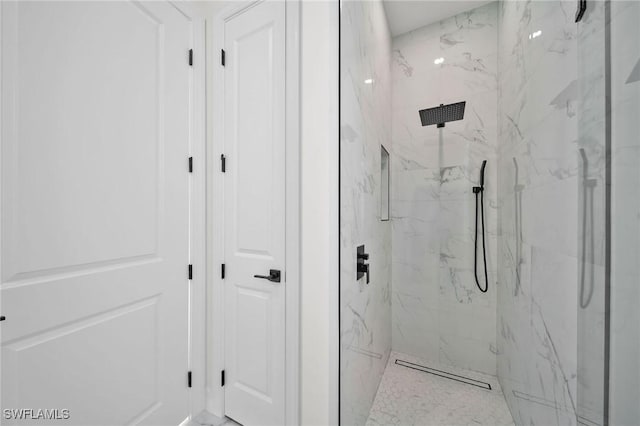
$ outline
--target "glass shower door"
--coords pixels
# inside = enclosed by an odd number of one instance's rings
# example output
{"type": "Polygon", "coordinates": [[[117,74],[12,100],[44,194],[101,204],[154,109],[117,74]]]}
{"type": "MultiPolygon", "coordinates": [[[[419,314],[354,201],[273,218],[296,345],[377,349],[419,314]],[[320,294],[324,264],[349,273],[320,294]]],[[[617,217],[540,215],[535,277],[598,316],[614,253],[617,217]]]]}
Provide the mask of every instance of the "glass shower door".
{"type": "Polygon", "coordinates": [[[611,274],[609,361],[609,425],[637,425],[640,418],[640,115],[640,16],[640,1],[610,1],[610,55],[611,141],[611,274]]]}
{"type": "Polygon", "coordinates": [[[576,403],[577,423],[587,425],[637,425],[640,414],[640,129],[640,1],[588,1],[586,13],[578,27],[579,136],[578,141],[579,186],[578,191],[578,302],[577,388],[576,403]]]}
{"type": "Polygon", "coordinates": [[[578,144],[576,153],[578,178],[577,199],[577,292],[576,296],[577,310],[577,355],[576,410],[577,423],[587,425],[606,425],[607,389],[607,314],[609,282],[607,276],[607,262],[610,245],[607,223],[610,213],[608,207],[608,161],[610,141],[610,124],[607,114],[607,97],[609,73],[607,58],[609,54],[606,22],[609,5],[606,1],[588,1],[585,13],[577,26],[578,66],[577,70],[578,92],[578,144]]]}

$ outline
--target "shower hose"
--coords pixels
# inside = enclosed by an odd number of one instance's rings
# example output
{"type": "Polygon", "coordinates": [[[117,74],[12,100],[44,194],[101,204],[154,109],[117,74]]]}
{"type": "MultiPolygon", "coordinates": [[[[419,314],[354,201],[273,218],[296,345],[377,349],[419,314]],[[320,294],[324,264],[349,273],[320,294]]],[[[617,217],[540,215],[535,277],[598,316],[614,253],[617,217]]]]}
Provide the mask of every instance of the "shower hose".
{"type": "Polygon", "coordinates": [[[475,280],[478,288],[482,293],[487,292],[488,288],[488,277],[486,253],[485,234],[483,197],[484,185],[484,172],[487,160],[484,160],[481,167],[480,178],[480,186],[473,187],[473,191],[475,195],[476,206],[475,221],[475,232],[474,255],[474,268],[475,280]],[[482,233],[482,247],[484,267],[485,282],[485,286],[483,289],[478,278],[478,219],[478,210],[480,210],[481,225],[482,233]]]}

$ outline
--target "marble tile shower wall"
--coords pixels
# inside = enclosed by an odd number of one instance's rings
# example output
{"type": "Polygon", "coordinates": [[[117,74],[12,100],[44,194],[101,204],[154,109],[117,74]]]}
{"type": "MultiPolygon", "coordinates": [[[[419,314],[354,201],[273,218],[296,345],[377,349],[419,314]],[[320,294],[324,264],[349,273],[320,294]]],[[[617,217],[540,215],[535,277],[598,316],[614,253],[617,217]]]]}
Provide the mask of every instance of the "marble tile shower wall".
{"type": "Polygon", "coordinates": [[[497,200],[497,57],[497,3],[492,3],[394,38],[392,64],[392,199],[393,255],[392,325],[393,349],[439,364],[450,365],[496,375],[496,362],[497,200]],[[487,160],[485,184],[485,212],[489,274],[489,292],[481,293],[476,287],[474,273],[475,202],[472,187],[478,184],[480,167],[483,160],[487,160]],[[466,109],[463,121],[449,122],[442,130],[434,126],[422,127],[418,115],[420,109],[466,100],[466,109]],[[444,59],[443,64],[433,64],[438,57],[444,59]]]}
{"type": "Polygon", "coordinates": [[[579,173],[578,96],[583,87],[578,79],[577,26],[574,22],[575,1],[531,2],[509,1],[500,3],[499,16],[499,153],[499,230],[498,265],[500,286],[498,290],[497,359],[499,379],[516,424],[547,425],[576,425],[577,361],[577,301],[578,263],[579,173]]]}
{"type": "Polygon", "coordinates": [[[391,39],[381,1],[343,1],[341,11],[341,213],[341,286],[340,290],[341,304],[341,423],[345,425],[365,425],[391,350],[391,222],[380,220],[381,156],[381,144],[390,150],[391,134],[391,84],[390,79],[391,39]],[[371,279],[368,285],[365,278],[356,281],[356,246],[363,244],[370,255],[371,279]]]}

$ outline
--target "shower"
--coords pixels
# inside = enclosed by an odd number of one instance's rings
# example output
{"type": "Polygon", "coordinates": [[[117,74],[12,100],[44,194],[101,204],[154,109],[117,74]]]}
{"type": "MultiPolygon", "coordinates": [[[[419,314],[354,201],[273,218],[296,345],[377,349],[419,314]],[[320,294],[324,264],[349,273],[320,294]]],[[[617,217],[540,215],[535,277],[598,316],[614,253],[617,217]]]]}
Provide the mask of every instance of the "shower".
{"type": "Polygon", "coordinates": [[[446,105],[442,104],[440,106],[421,110],[419,110],[420,119],[421,119],[422,126],[427,126],[437,124],[437,128],[441,128],[445,126],[445,122],[463,120],[466,102],[465,101],[455,103],[446,105]]]}
{"type": "Polygon", "coordinates": [[[640,138],[640,42],[640,1],[467,2],[370,0],[340,3],[339,114],[340,247],[338,334],[341,425],[384,426],[397,424],[505,426],[539,424],[637,425],[640,414],[640,373],[640,352],[639,287],[640,207],[640,138]],[[358,247],[366,243],[371,280],[358,279],[358,247]]]}
{"type": "MultiPolygon", "coordinates": [[[[485,230],[484,209],[484,173],[487,161],[485,159],[481,165],[479,186],[473,186],[473,192],[475,196],[476,205],[475,212],[474,255],[474,274],[477,287],[483,293],[487,292],[488,288],[488,271],[486,255],[485,230]],[[478,276],[478,217],[480,215],[482,243],[482,253],[484,268],[485,284],[484,289],[481,285],[478,276]]],[[[419,110],[420,119],[423,127],[436,124],[438,128],[444,128],[446,122],[463,120],[466,103],[465,101],[450,104],[419,110]]]]}
{"type": "Polygon", "coordinates": [[[475,213],[474,251],[474,272],[476,284],[479,290],[484,293],[488,291],[488,272],[486,254],[485,234],[484,205],[483,201],[484,197],[484,173],[487,160],[484,160],[481,165],[479,186],[473,186],[473,192],[475,195],[475,202],[476,206],[475,213]],[[478,209],[480,209],[482,243],[482,250],[484,267],[485,283],[484,290],[482,287],[478,278],[478,266],[477,262],[478,258],[478,209]]]}

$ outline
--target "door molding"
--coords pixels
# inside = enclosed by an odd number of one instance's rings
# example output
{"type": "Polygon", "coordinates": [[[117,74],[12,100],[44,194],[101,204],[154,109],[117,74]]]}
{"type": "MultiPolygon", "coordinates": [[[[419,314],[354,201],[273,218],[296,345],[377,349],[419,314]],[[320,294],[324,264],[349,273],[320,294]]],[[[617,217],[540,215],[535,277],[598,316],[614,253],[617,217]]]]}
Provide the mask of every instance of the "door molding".
{"type": "MultiPolygon", "coordinates": [[[[211,48],[208,53],[212,73],[206,77],[211,79],[208,110],[210,114],[208,122],[206,211],[207,227],[207,364],[209,368],[206,403],[207,409],[217,416],[224,416],[224,391],[220,384],[220,373],[224,368],[224,288],[220,273],[224,257],[224,242],[222,236],[225,228],[223,210],[219,205],[224,198],[223,176],[220,172],[220,156],[224,151],[224,73],[221,64],[221,50],[224,45],[224,23],[239,13],[260,3],[260,1],[242,1],[231,5],[221,11],[214,19],[212,28],[207,28],[207,39],[211,41],[211,48]]],[[[285,332],[285,414],[286,424],[300,424],[299,394],[300,384],[300,341],[299,337],[300,305],[300,117],[299,109],[300,49],[300,0],[286,1],[285,18],[285,70],[286,74],[285,93],[285,202],[286,230],[285,249],[286,253],[285,332]]]]}
{"type": "MultiPolygon", "coordinates": [[[[193,264],[193,275],[189,285],[189,303],[188,370],[192,373],[192,387],[189,391],[189,420],[206,408],[206,315],[207,311],[206,296],[206,145],[206,48],[205,21],[185,2],[169,1],[170,4],[191,21],[191,37],[190,44],[193,51],[193,61],[190,78],[189,115],[190,127],[188,155],[193,158],[193,170],[190,174],[189,191],[189,255],[188,264],[193,264]]],[[[185,168],[189,164],[185,158],[185,168]]]]}

